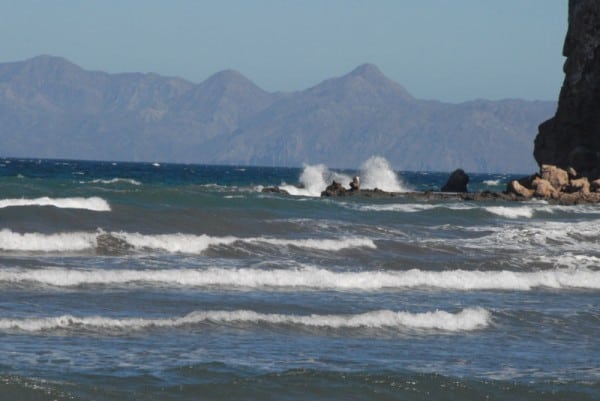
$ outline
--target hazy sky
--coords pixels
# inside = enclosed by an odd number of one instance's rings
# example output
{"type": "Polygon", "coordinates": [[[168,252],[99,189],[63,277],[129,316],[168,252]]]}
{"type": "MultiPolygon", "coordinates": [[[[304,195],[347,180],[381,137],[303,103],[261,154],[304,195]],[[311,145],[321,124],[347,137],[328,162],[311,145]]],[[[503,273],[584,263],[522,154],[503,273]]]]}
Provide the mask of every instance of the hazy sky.
{"type": "Polygon", "coordinates": [[[529,99],[556,100],[563,79],[561,51],[567,26],[567,0],[296,0],[227,0],[213,1],[187,0],[51,0],[0,0],[0,62],[17,61],[41,54],[63,56],[86,69],[114,72],[149,72],[182,77],[197,83],[222,69],[236,69],[267,91],[288,91],[305,89],[327,78],[343,75],[362,63],[374,63],[389,77],[404,86],[416,97],[456,102],[478,98],[496,99],[514,97],[529,99]]]}

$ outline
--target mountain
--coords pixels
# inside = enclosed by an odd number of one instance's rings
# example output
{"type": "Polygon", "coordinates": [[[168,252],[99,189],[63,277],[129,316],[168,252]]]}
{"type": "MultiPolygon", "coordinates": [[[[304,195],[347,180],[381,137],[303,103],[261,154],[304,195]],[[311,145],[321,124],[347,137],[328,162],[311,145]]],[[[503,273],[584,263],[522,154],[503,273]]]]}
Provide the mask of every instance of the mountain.
{"type": "Polygon", "coordinates": [[[527,172],[536,168],[531,153],[538,124],[552,115],[556,108],[556,102],[513,100],[492,101],[480,100],[456,104],[416,99],[404,88],[388,78],[374,65],[364,64],[344,76],[328,79],[306,90],[290,93],[267,93],[237,71],[221,71],[198,85],[179,78],[137,73],[113,74],[85,70],[63,58],[47,56],[39,56],[25,61],[0,64],[0,152],[4,156],[144,161],[159,161],[280,166],[299,166],[305,163],[323,163],[333,167],[356,167],[372,155],[384,155],[398,170],[427,170],[448,171],[460,167],[471,172],[527,172]]]}

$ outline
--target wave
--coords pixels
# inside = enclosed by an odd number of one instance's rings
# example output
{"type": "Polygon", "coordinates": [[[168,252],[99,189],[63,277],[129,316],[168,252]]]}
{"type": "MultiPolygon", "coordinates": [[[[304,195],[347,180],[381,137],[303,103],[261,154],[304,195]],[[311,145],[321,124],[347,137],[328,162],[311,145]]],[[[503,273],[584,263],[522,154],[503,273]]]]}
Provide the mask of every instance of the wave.
{"type": "Polygon", "coordinates": [[[93,250],[106,247],[113,250],[126,250],[132,248],[140,250],[147,249],[172,253],[185,253],[196,254],[201,253],[212,246],[231,245],[236,243],[255,244],[265,244],[283,247],[296,247],[328,251],[338,251],[350,248],[376,248],[375,244],[370,238],[352,237],[337,239],[283,239],[264,237],[255,237],[243,238],[231,236],[215,237],[204,234],[198,235],[177,233],[171,234],[143,235],[139,233],[113,232],[107,233],[101,230],[92,233],[86,232],[74,232],[50,234],[34,233],[16,233],[8,229],[2,229],[0,233],[0,249],[7,251],[54,252],[93,250]]]}
{"type": "Polygon", "coordinates": [[[30,206],[53,206],[58,208],[85,209],[95,211],[110,211],[111,209],[107,201],[101,198],[97,197],[82,198],[82,197],[61,198],[39,197],[41,198],[29,199],[22,198],[8,199],[4,199],[0,200],[0,208],[30,206]]]}
{"type": "Polygon", "coordinates": [[[496,179],[494,180],[484,180],[483,183],[484,184],[488,186],[497,186],[501,184],[501,180],[500,179],[496,179]]]}
{"type": "Polygon", "coordinates": [[[262,325],[266,324],[279,325],[290,325],[320,328],[339,329],[350,328],[439,330],[453,332],[478,330],[487,327],[491,320],[491,313],[484,308],[467,308],[455,313],[437,310],[433,312],[416,313],[380,310],[357,314],[343,315],[308,315],[268,314],[247,310],[225,311],[195,311],[181,317],[165,318],[115,318],[98,316],[80,317],[69,315],[15,319],[7,318],[0,319],[0,330],[5,331],[13,330],[31,332],[46,332],[50,330],[93,330],[125,332],[154,328],[172,328],[206,323],[219,324],[233,324],[237,323],[262,325]]]}
{"type": "MultiPolygon", "coordinates": [[[[138,181],[134,179],[122,178],[120,178],[116,177],[118,178],[106,179],[95,179],[91,181],[89,181],[89,183],[99,184],[111,184],[124,183],[133,185],[138,186],[143,185],[138,181]]],[[[83,183],[88,183],[88,182],[80,182],[83,183]]]]}
{"type": "Polygon", "coordinates": [[[214,287],[265,288],[323,290],[352,290],[369,291],[414,288],[431,288],[449,290],[512,290],[525,291],[537,288],[568,289],[600,289],[600,272],[585,268],[573,269],[559,269],[531,272],[499,271],[471,271],[459,270],[437,271],[425,271],[416,269],[405,271],[338,272],[312,267],[305,267],[291,270],[281,269],[268,270],[249,268],[232,269],[222,268],[192,269],[154,269],[137,270],[127,269],[111,270],[95,269],[85,270],[58,268],[30,269],[0,269],[0,283],[34,283],[59,287],[72,287],[84,285],[113,285],[146,284],[162,286],[214,287]]]}

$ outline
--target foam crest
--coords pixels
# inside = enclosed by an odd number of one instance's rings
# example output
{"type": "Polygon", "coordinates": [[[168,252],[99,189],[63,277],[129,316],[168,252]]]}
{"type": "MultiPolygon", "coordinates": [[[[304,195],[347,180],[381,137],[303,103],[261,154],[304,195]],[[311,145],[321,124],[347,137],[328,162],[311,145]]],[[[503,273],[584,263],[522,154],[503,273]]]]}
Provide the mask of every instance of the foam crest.
{"type": "Polygon", "coordinates": [[[111,235],[126,242],[136,248],[141,249],[161,250],[173,253],[201,253],[211,246],[224,245],[229,245],[234,243],[240,239],[232,236],[224,237],[212,237],[204,234],[200,235],[184,234],[180,233],[170,234],[144,235],[139,233],[113,232],[111,235]]]}
{"type": "Polygon", "coordinates": [[[215,237],[204,234],[198,235],[180,233],[148,235],[138,233],[118,232],[107,233],[101,230],[92,233],[82,232],[74,232],[50,234],[34,233],[17,233],[4,228],[0,233],[0,249],[8,251],[53,252],[92,250],[98,247],[100,236],[122,242],[121,247],[126,250],[128,246],[140,250],[163,251],[171,253],[183,253],[198,254],[203,252],[212,246],[240,244],[264,244],[282,247],[290,246],[317,250],[338,251],[350,248],[376,248],[375,243],[370,238],[353,237],[337,239],[284,239],[264,237],[256,237],[242,238],[233,236],[215,237]]]}
{"type": "Polygon", "coordinates": [[[45,234],[37,233],[15,233],[8,229],[4,229],[0,231],[0,249],[8,251],[54,252],[69,251],[80,251],[88,249],[93,249],[96,245],[97,233],[74,232],[68,233],[45,234]]]}
{"type": "Polygon", "coordinates": [[[224,311],[195,311],[181,317],[167,318],[115,318],[98,316],[82,317],[67,315],[48,317],[13,319],[0,319],[0,330],[4,331],[13,330],[31,332],[45,332],[51,330],[92,330],[125,332],[164,327],[171,328],[205,323],[220,324],[252,324],[293,325],[311,327],[337,329],[348,328],[397,329],[424,329],[454,332],[475,330],[487,327],[491,320],[490,312],[482,308],[468,308],[456,313],[440,311],[416,313],[381,310],[349,315],[315,315],[266,314],[248,310],[224,311]]]}
{"type": "Polygon", "coordinates": [[[393,271],[338,272],[311,267],[290,270],[282,269],[267,270],[248,268],[236,269],[218,268],[198,269],[106,270],[101,269],[83,270],[56,268],[34,269],[0,269],[0,282],[11,283],[34,283],[59,287],[71,287],[83,285],[127,285],[136,283],[161,286],[214,287],[232,287],[256,289],[272,288],[300,290],[349,290],[370,291],[415,288],[432,288],[446,290],[507,290],[526,291],[538,288],[600,290],[600,272],[584,268],[556,269],[535,272],[450,270],[446,271],[425,271],[415,269],[401,272],[393,271]]]}
{"type": "Polygon", "coordinates": [[[437,209],[462,210],[471,210],[477,208],[477,206],[473,206],[461,203],[441,203],[437,204],[423,203],[402,203],[380,204],[370,204],[360,205],[347,203],[343,206],[362,211],[378,211],[385,212],[392,211],[396,212],[413,213],[437,209]]]}
{"type": "Polygon", "coordinates": [[[20,199],[6,199],[0,200],[0,208],[14,207],[19,206],[53,206],[58,208],[85,209],[95,211],[110,211],[111,209],[107,201],[101,198],[97,197],[82,198],[82,197],[61,198],[39,197],[41,198],[29,199],[22,198],[20,199]]]}
{"type": "Polygon", "coordinates": [[[406,192],[407,190],[391,167],[389,163],[385,158],[378,156],[373,156],[363,163],[360,169],[361,187],[367,189],[373,189],[377,188],[389,192],[406,192]]]}
{"type": "Polygon", "coordinates": [[[117,178],[107,179],[95,179],[89,182],[92,182],[90,183],[103,184],[111,184],[124,183],[133,185],[138,186],[142,183],[138,181],[133,179],[123,178],[115,177],[117,178]]]}
{"type": "Polygon", "coordinates": [[[526,206],[517,207],[496,206],[490,207],[483,208],[488,212],[499,216],[513,219],[522,218],[532,218],[534,214],[534,208],[526,206]]]}

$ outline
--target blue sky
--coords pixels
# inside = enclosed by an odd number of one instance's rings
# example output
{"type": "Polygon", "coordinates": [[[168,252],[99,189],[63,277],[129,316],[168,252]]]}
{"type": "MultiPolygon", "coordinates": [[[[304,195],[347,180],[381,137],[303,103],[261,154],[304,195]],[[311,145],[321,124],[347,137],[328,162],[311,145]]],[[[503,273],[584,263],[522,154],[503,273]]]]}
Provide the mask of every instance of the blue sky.
{"type": "Polygon", "coordinates": [[[108,0],[98,1],[64,0],[0,0],[0,62],[17,61],[41,54],[63,56],[86,69],[114,72],[154,72],[200,82],[221,69],[236,69],[267,91],[289,91],[305,89],[327,78],[343,75],[358,65],[367,62],[377,64],[384,74],[402,85],[416,97],[456,102],[481,98],[491,99],[514,98],[556,100],[563,80],[561,51],[567,27],[567,0],[308,0],[223,0],[219,1],[181,0],[108,0]]]}

